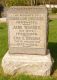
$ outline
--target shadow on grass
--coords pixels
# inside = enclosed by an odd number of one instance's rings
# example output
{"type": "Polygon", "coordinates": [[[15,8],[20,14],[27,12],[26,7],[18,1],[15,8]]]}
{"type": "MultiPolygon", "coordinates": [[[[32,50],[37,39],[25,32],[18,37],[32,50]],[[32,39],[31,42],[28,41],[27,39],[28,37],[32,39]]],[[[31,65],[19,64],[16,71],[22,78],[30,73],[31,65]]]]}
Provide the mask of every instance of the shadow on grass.
{"type": "Polygon", "coordinates": [[[50,19],[49,22],[50,22],[54,21],[50,19]]]}
{"type": "Polygon", "coordinates": [[[57,68],[57,43],[50,42],[48,43],[48,47],[50,50],[51,56],[52,56],[54,60],[53,69],[53,73],[57,68]]]}
{"type": "Polygon", "coordinates": [[[1,30],[5,28],[1,27],[0,27],[1,30]]]}

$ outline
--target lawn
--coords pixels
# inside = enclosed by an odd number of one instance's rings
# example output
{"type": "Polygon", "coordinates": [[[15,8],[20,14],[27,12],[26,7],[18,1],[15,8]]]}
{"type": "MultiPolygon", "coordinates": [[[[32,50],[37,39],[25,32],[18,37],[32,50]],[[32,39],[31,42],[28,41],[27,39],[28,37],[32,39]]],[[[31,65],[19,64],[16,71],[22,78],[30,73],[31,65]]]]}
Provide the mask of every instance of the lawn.
{"type": "Polygon", "coordinates": [[[4,55],[8,49],[8,28],[6,23],[0,23],[0,80],[57,80],[57,21],[55,18],[54,20],[50,20],[49,23],[49,29],[48,42],[48,47],[50,50],[51,54],[54,59],[53,71],[51,76],[47,77],[34,76],[24,75],[24,74],[12,76],[6,75],[4,74],[2,69],[1,66],[1,62],[4,55]]]}

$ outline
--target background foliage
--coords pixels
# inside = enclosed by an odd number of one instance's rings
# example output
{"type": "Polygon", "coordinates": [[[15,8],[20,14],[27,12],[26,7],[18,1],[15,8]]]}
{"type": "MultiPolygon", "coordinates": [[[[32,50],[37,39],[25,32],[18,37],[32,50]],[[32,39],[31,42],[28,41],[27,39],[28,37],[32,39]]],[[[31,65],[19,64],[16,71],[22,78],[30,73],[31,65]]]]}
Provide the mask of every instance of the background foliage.
{"type": "Polygon", "coordinates": [[[45,4],[57,4],[57,0],[0,0],[0,4],[2,4],[2,5],[7,7],[10,6],[15,6],[15,5],[17,6],[22,5],[26,5],[24,6],[28,5],[26,6],[30,5],[34,5],[45,4]]]}

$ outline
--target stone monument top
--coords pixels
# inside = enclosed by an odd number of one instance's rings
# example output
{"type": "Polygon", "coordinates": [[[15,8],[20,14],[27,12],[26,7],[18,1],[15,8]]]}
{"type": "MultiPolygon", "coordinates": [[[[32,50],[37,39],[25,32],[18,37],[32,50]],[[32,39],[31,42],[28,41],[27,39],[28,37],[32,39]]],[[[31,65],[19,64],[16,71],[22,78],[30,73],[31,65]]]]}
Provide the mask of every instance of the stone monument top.
{"type": "Polygon", "coordinates": [[[9,38],[9,52],[12,53],[19,53],[24,54],[22,53],[29,54],[41,54],[39,55],[43,54],[42,55],[46,54],[47,48],[47,27],[48,29],[47,22],[47,17],[48,19],[47,15],[47,11],[46,7],[42,7],[32,6],[18,6],[20,7],[16,6],[18,7],[10,7],[8,11],[7,12],[7,18],[9,29],[9,34],[8,32],[9,38]]]}

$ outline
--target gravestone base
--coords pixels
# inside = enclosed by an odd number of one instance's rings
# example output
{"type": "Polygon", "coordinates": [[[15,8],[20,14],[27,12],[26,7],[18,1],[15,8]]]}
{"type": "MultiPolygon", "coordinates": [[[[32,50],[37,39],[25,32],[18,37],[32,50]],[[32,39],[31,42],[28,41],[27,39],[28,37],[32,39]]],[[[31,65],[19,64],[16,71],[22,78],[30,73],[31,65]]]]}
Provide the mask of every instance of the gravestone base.
{"type": "Polygon", "coordinates": [[[22,73],[30,75],[36,75],[45,76],[49,76],[51,72],[53,61],[50,55],[50,54],[49,50],[47,55],[33,55],[19,54],[9,54],[9,52],[7,52],[3,58],[2,62],[2,66],[4,71],[4,73],[11,75],[13,75],[17,73],[18,74],[22,74],[22,73]]]}

